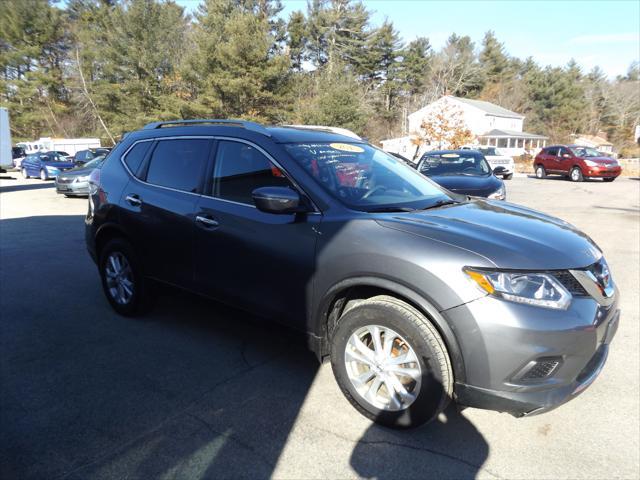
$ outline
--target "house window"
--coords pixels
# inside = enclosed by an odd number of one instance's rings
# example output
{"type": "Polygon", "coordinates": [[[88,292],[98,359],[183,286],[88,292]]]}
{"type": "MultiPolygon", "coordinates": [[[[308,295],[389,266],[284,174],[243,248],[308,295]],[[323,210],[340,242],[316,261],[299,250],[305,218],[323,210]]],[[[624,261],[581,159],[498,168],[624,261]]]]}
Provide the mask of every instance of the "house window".
{"type": "Polygon", "coordinates": [[[520,148],[524,148],[524,139],[518,139],[517,142],[517,147],[520,148]]]}
{"type": "Polygon", "coordinates": [[[507,148],[507,143],[508,139],[506,138],[499,138],[498,141],[498,148],[507,148]]]}

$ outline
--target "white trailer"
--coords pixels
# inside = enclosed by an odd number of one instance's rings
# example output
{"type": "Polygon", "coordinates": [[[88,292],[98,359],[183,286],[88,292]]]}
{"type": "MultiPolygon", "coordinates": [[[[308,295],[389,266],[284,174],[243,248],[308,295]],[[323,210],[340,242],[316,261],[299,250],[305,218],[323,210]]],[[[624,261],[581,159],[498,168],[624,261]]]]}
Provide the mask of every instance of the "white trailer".
{"type": "Polygon", "coordinates": [[[0,165],[6,166],[8,165],[12,165],[12,150],[8,111],[6,108],[0,107],[0,165]]]}
{"type": "Polygon", "coordinates": [[[71,156],[75,155],[78,151],[101,147],[101,143],[99,138],[75,138],[71,139],[59,138],[43,137],[39,139],[38,143],[42,145],[42,150],[49,151],[62,151],[66,152],[71,156]]]}

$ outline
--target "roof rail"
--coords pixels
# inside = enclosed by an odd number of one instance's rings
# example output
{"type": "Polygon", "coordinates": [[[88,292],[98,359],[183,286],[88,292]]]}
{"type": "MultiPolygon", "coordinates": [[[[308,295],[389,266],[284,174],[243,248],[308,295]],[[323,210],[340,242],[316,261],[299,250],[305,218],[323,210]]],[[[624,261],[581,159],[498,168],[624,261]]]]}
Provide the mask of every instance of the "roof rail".
{"type": "Polygon", "coordinates": [[[261,124],[254,122],[235,119],[191,119],[187,120],[183,120],[165,121],[149,123],[142,128],[145,130],[161,128],[165,126],[169,126],[207,124],[213,124],[234,126],[238,126],[271,138],[270,132],[261,124]]]}

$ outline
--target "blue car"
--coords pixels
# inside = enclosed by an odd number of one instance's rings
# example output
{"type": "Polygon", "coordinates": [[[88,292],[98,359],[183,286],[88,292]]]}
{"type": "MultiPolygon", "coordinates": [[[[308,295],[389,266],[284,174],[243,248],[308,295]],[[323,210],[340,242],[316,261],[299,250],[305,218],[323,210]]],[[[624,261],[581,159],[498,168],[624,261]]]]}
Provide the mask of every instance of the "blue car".
{"type": "Polygon", "coordinates": [[[21,167],[21,171],[24,178],[37,177],[43,180],[54,179],[63,171],[74,168],[75,164],[64,156],[57,152],[49,151],[51,152],[40,152],[28,155],[22,162],[21,167]]]}

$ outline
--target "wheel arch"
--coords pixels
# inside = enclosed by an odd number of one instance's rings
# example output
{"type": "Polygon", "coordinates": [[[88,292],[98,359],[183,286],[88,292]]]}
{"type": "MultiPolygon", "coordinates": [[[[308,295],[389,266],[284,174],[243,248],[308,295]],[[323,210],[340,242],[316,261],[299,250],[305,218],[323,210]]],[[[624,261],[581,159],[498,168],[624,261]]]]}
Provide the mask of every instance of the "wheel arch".
{"type": "Polygon", "coordinates": [[[99,260],[100,256],[100,253],[106,244],[108,242],[112,239],[118,237],[123,238],[130,242],[130,241],[127,235],[124,231],[118,224],[109,222],[104,224],[100,226],[95,235],[96,256],[99,260]]]}
{"type": "Polygon", "coordinates": [[[315,347],[317,358],[322,359],[329,355],[329,342],[331,334],[344,310],[352,300],[362,300],[379,295],[388,295],[400,299],[420,311],[434,326],[440,334],[449,353],[455,381],[465,382],[466,377],[464,363],[459,344],[453,330],[445,318],[432,303],[421,294],[406,286],[392,280],[376,277],[369,276],[351,278],[341,281],[329,289],[321,301],[314,322],[314,333],[319,340],[315,347]]]}

